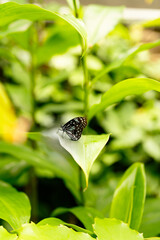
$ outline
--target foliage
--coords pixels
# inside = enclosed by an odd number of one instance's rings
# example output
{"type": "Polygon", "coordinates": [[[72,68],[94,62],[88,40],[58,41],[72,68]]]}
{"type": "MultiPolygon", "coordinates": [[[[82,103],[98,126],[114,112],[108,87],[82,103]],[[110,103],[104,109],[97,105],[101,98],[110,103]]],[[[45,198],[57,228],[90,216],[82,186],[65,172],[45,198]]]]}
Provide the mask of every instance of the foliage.
{"type": "Polygon", "coordinates": [[[160,102],[159,98],[160,86],[159,57],[154,52],[160,45],[160,40],[154,37],[148,42],[143,41],[141,35],[145,37],[146,31],[152,31],[149,27],[159,26],[159,18],[148,22],[125,26],[122,21],[124,6],[111,7],[96,5],[81,6],[80,0],[67,0],[68,8],[55,3],[29,4],[25,1],[14,0],[0,5],[0,57],[0,74],[1,78],[0,89],[0,214],[1,221],[0,239],[43,239],[80,239],[95,239],[99,240],[116,239],[147,239],[160,239],[160,208],[159,164],[160,160],[160,102]],[[58,127],[76,116],[87,116],[88,124],[79,141],[71,141],[58,127]]]}

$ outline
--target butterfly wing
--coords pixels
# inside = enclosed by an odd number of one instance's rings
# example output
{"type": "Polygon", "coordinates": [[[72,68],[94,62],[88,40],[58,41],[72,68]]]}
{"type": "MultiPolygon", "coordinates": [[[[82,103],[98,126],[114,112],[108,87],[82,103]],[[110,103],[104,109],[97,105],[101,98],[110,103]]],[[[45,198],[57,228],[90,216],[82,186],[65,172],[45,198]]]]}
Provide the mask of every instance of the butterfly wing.
{"type": "Polygon", "coordinates": [[[69,121],[64,125],[63,124],[62,129],[71,139],[71,140],[76,141],[80,139],[83,129],[86,127],[87,123],[87,122],[86,118],[82,117],[79,117],[75,118],[69,121]]]}
{"type": "Polygon", "coordinates": [[[71,140],[76,141],[80,139],[82,133],[82,129],[81,131],[66,131],[66,134],[69,136],[71,140]]]}

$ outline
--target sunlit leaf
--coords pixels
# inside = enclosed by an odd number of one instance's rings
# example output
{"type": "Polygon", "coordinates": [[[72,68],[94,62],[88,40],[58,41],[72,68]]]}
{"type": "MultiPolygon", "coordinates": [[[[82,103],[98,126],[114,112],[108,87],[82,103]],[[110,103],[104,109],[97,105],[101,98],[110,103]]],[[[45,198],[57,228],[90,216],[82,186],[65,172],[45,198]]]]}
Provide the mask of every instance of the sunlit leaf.
{"type": "Polygon", "coordinates": [[[158,18],[156,19],[147,21],[141,24],[145,27],[159,27],[160,25],[160,18],[158,18]]]}
{"type": "Polygon", "coordinates": [[[0,117],[0,135],[5,141],[12,142],[20,143],[25,141],[26,140],[26,136],[25,132],[29,130],[31,123],[29,120],[23,117],[19,117],[19,119],[17,118],[15,113],[14,108],[2,84],[0,84],[0,117]]]}
{"type": "Polygon", "coordinates": [[[37,225],[40,226],[48,224],[48,225],[55,226],[59,226],[60,224],[70,227],[75,230],[79,232],[84,232],[90,234],[90,235],[94,233],[78,226],[73,224],[67,223],[57,218],[49,217],[51,218],[46,218],[40,221],[37,225]]]}
{"type": "Polygon", "coordinates": [[[88,115],[88,119],[90,120],[95,115],[99,112],[104,110],[108,107],[123,100],[126,96],[133,95],[140,95],[150,90],[154,90],[160,92],[160,82],[157,81],[152,79],[146,78],[132,78],[120,82],[115,85],[108,90],[107,92],[102,95],[101,102],[98,104],[93,105],[90,109],[88,115]]]}
{"type": "Polygon", "coordinates": [[[98,41],[104,37],[110,32],[111,32],[118,23],[121,20],[123,11],[123,7],[109,7],[97,5],[90,5],[86,7],[84,11],[84,20],[86,27],[88,36],[88,40],[89,46],[91,46],[98,42],[98,41]]]}
{"type": "Polygon", "coordinates": [[[128,225],[116,219],[108,219],[110,218],[102,219],[98,219],[98,217],[95,221],[95,224],[93,225],[95,232],[98,237],[98,240],[126,240],[143,240],[143,238],[142,234],[139,233],[134,230],[130,229],[128,225]]]}
{"type": "Polygon", "coordinates": [[[20,19],[22,20],[18,20],[12,23],[8,26],[8,28],[3,31],[0,31],[0,38],[5,37],[11,34],[13,34],[17,32],[22,32],[27,30],[25,29],[28,29],[32,23],[31,21],[27,20],[26,20],[20,19]]]}
{"type": "Polygon", "coordinates": [[[2,227],[4,226],[0,226],[0,239],[3,240],[17,240],[17,235],[16,234],[12,234],[8,232],[5,228],[2,227]]]}
{"type": "Polygon", "coordinates": [[[82,135],[81,139],[78,141],[72,141],[69,139],[63,136],[63,132],[61,135],[60,130],[58,135],[60,143],[62,146],[64,148],[69,152],[77,163],[82,169],[85,175],[86,181],[86,186],[88,186],[88,180],[90,171],[93,164],[95,160],[107,142],[109,138],[109,134],[105,135],[82,135]]]}
{"type": "Polygon", "coordinates": [[[135,163],[125,172],[118,185],[115,191],[112,202],[110,216],[121,220],[127,223],[132,228],[138,230],[140,225],[143,213],[145,199],[146,191],[146,182],[145,177],[144,168],[143,164],[139,163],[135,163]]]}
{"type": "Polygon", "coordinates": [[[12,105],[9,98],[8,97],[2,84],[0,84],[0,119],[0,134],[6,141],[13,142],[14,140],[14,133],[17,123],[17,119],[12,105]]]}
{"type": "Polygon", "coordinates": [[[62,225],[58,226],[52,226],[48,224],[38,226],[33,223],[29,224],[26,224],[18,231],[19,235],[19,240],[36,240],[40,239],[45,240],[54,239],[52,238],[59,240],[74,240],[72,239],[81,240],[93,240],[93,238],[89,235],[85,233],[81,232],[77,232],[72,229],[62,225]]]}
{"type": "Polygon", "coordinates": [[[160,240],[160,237],[154,237],[152,238],[145,238],[145,240],[160,240]]]}
{"type": "Polygon", "coordinates": [[[82,38],[83,42],[83,48],[84,52],[86,51],[87,47],[87,35],[84,24],[83,24],[82,20],[76,18],[72,15],[62,15],[56,12],[52,12],[35,5],[31,4],[26,4],[22,5],[12,2],[8,2],[10,3],[5,3],[0,5],[0,13],[1,11],[0,20],[0,25],[1,27],[20,19],[25,19],[33,21],[44,20],[63,20],[69,24],[79,33],[82,38]]]}
{"type": "Polygon", "coordinates": [[[27,223],[29,222],[30,218],[30,214],[31,208],[29,200],[27,196],[23,193],[18,191],[9,185],[3,182],[0,182],[0,218],[6,221],[11,225],[13,229],[17,229],[17,228],[21,227],[22,224],[27,223]]]}

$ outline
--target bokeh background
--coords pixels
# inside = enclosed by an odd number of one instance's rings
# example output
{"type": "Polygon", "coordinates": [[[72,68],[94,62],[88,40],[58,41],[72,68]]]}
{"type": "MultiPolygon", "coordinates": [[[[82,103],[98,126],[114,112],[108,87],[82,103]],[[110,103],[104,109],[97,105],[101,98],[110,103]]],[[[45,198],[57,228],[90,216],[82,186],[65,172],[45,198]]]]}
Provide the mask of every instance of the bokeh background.
{"type": "MultiPolygon", "coordinates": [[[[27,193],[30,198],[32,206],[32,219],[36,221],[50,216],[51,212],[58,207],[72,207],[79,205],[79,197],[76,191],[78,171],[78,167],[72,158],[58,144],[54,132],[59,126],[75,116],[82,116],[84,112],[83,70],[81,64],[81,52],[79,38],[72,28],[58,21],[40,21],[34,22],[23,19],[16,23],[12,23],[1,29],[0,36],[0,101],[0,111],[1,116],[0,121],[1,138],[0,147],[0,179],[27,193]],[[47,139],[40,141],[31,134],[28,140],[20,134],[21,130],[39,133],[44,132],[53,138],[51,143],[47,139]]],[[[88,127],[88,134],[95,134],[112,133],[110,140],[94,164],[90,176],[88,189],[84,194],[86,205],[102,211],[105,216],[109,216],[109,211],[114,191],[124,171],[134,162],[141,162],[145,164],[147,184],[147,197],[144,214],[140,230],[146,237],[160,235],[158,228],[160,221],[160,94],[154,91],[150,91],[140,96],[130,96],[119,103],[100,113],[93,118],[88,127]]],[[[113,6],[111,15],[108,22],[111,27],[104,37],[89,50],[87,58],[87,67],[91,81],[108,66],[115,63],[120,56],[124,56],[141,44],[159,42],[160,34],[160,24],[144,26],[142,22],[160,17],[159,0],[152,1],[119,1],[113,0],[85,1],[81,0],[81,4],[103,4],[107,7],[113,6]]],[[[98,102],[103,94],[115,84],[127,78],[146,77],[160,81],[160,48],[158,43],[156,47],[129,55],[124,62],[106,73],[95,83],[90,94],[89,102],[90,106],[98,102]]],[[[55,10],[59,12],[65,12],[67,5],[65,1],[29,1],[40,5],[49,10],[55,10]]],[[[79,222],[71,214],[64,214],[61,218],[66,221],[79,222]]],[[[88,22],[88,26],[92,27],[95,22],[88,22]]],[[[12,2],[29,3],[24,0],[12,2]]],[[[86,15],[88,21],[90,16],[86,15]]]]}

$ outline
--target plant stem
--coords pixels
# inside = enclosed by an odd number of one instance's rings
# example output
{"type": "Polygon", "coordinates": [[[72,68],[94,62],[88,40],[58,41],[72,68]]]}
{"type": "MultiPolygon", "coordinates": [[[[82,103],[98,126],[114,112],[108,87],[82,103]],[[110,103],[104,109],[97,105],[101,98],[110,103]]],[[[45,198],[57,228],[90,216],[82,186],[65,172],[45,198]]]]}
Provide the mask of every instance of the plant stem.
{"type": "Polygon", "coordinates": [[[83,172],[80,166],[79,169],[79,178],[80,192],[80,196],[81,200],[80,205],[84,206],[85,204],[83,203],[85,203],[84,199],[83,186],[83,172]]]}
{"type": "Polygon", "coordinates": [[[32,119],[33,123],[32,127],[35,131],[34,127],[35,129],[36,122],[35,118],[36,104],[35,88],[36,84],[36,65],[35,52],[37,47],[38,39],[37,31],[38,23],[36,22],[31,26],[30,37],[30,50],[29,48],[31,60],[30,63],[30,87],[31,91],[32,107],[32,119]]]}
{"type": "Polygon", "coordinates": [[[30,84],[31,90],[32,106],[32,128],[34,128],[35,124],[35,105],[36,107],[35,98],[35,85],[36,71],[34,61],[34,53],[32,48],[30,52],[31,57],[31,61],[30,74],[30,80],[31,80],[30,84]]]}
{"type": "Polygon", "coordinates": [[[36,223],[37,222],[38,222],[38,193],[37,189],[38,187],[38,180],[36,176],[34,168],[32,167],[29,171],[29,181],[25,189],[26,194],[28,195],[31,203],[31,206],[32,216],[31,220],[36,223]]]}
{"type": "Polygon", "coordinates": [[[74,13],[76,18],[79,18],[78,8],[77,7],[76,0],[73,0],[74,9],[74,13]]]}
{"type": "Polygon", "coordinates": [[[86,63],[86,54],[82,57],[81,62],[82,62],[82,66],[84,77],[84,114],[87,118],[88,113],[88,109],[89,105],[88,107],[89,103],[88,105],[89,101],[89,84],[88,71],[86,63]]]}
{"type": "MultiPolygon", "coordinates": [[[[81,59],[82,66],[84,77],[84,114],[87,118],[88,111],[89,95],[89,82],[88,71],[86,61],[86,52],[85,54],[81,59]]],[[[74,10],[74,14],[77,19],[79,16],[78,7],[77,9],[77,4],[76,0],[73,0],[74,10]]],[[[83,41],[81,38],[81,44],[82,54],[83,52],[83,41]]]]}
{"type": "MultiPolygon", "coordinates": [[[[37,43],[37,38],[36,23],[34,23],[31,28],[30,37],[30,50],[29,48],[31,60],[30,61],[30,87],[32,103],[32,109],[31,113],[32,117],[32,131],[35,131],[36,127],[35,113],[36,109],[35,93],[36,77],[36,70],[35,55],[35,51],[37,43]]],[[[28,188],[29,196],[31,202],[32,210],[32,220],[35,222],[37,222],[38,218],[38,198],[37,183],[37,179],[34,168],[31,168],[29,175],[30,180],[28,184],[28,188]]],[[[37,147],[36,141],[32,140],[30,140],[31,146],[33,150],[34,148],[34,151],[37,147]]]]}
{"type": "MultiPolygon", "coordinates": [[[[84,91],[84,114],[86,117],[86,119],[88,114],[89,92],[89,84],[88,71],[86,61],[86,54],[82,56],[81,60],[83,72],[84,78],[84,85],[83,83],[84,91]]],[[[81,168],[79,166],[79,177],[80,191],[81,201],[81,205],[85,206],[84,205],[85,203],[84,199],[83,186],[83,174],[84,174],[81,168]]],[[[77,6],[77,4],[76,0],[73,0],[74,10],[74,14],[76,18],[79,18],[79,14],[77,6]]],[[[83,41],[81,38],[81,43],[82,55],[83,53],[83,41]]]]}

